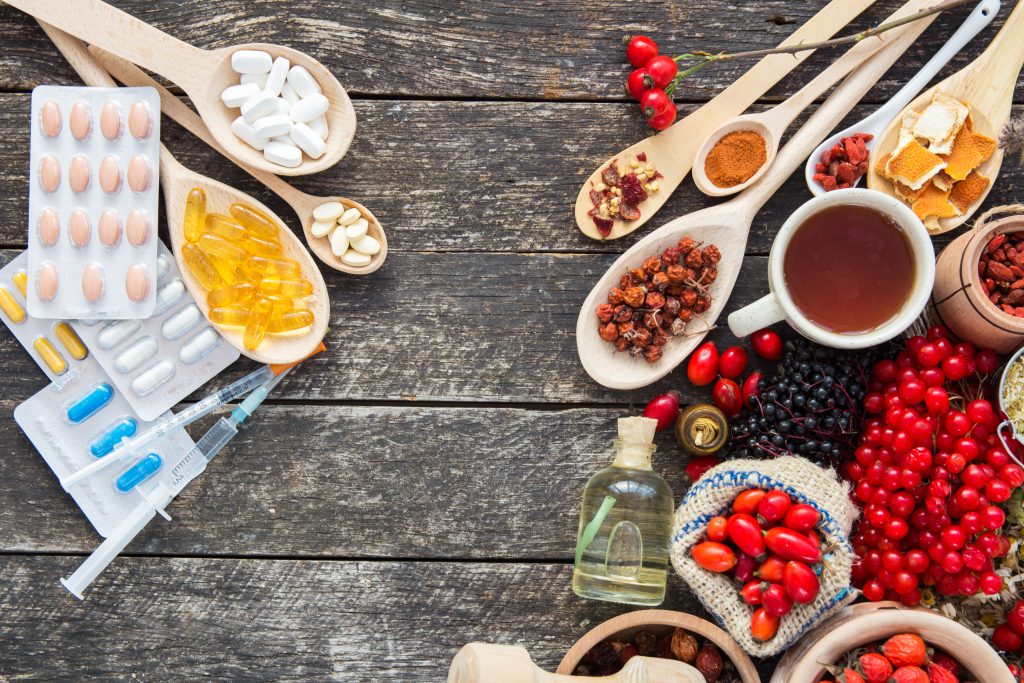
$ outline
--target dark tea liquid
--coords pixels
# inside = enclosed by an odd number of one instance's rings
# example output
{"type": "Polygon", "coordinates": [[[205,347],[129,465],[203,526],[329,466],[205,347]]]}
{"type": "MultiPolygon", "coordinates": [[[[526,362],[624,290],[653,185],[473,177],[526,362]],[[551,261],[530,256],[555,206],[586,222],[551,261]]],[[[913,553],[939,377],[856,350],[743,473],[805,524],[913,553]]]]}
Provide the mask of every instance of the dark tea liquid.
{"type": "Polygon", "coordinates": [[[911,249],[903,232],[891,218],[871,208],[851,205],[829,207],[809,217],[793,234],[784,258],[783,271],[788,292],[796,305],[807,318],[821,327],[837,333],[860,333],[876,328],[893,318],[901,309],[912,293],[915,277],[915,269],[911,249]]]}

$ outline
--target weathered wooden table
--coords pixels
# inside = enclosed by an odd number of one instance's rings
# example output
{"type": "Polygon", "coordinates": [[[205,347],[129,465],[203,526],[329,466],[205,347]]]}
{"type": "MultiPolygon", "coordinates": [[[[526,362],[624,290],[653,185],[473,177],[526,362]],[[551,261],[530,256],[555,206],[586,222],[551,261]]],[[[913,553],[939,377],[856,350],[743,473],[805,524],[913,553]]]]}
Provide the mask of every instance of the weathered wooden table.
{"type": "MultiPolygon", "coordinates": [[[[580,494],[587,477],[608,463],[615,418],[631,413],[658,389],[687,389],[678,372],[647,391],[613,392],[590,381],[577,360],[573,332],[579,305],[598,276],[637,236],[602,245],[579,234],[570,210],[583,178],[607,156],[646,135],[646,128],[620,89],[626,74],[621,37],[649,31],[666,50],[739,50],[774,46],[824,3],[817,2],[481,2],[379,1],[158,3],[120,0],[120,7],[196,45],[214,47],[252,40],[290,44],[323,60],[349,89],[360,121],[354,146],[336,169],[295,181],[304,191],[351,196],[372,208],[387,227],[392,251],[384,269],[366,279],[327,272],[333,310],[327,352],[291,374],[256,420],[169,509],[175,521],[155,520],[78,603],[59,584],[99,539],[10,417],[13,408],[47,382],[6,330],[0,336],[0,679],[194,680],[200,677],[256,680],[441,681],[456,649],[469,640],[523,644],[550,670],[583,631],[626,608],[577,599],[569,587],[580,494]]],[[[32,20],[5,6],[0,9],[0,259],[5,263],[25,247],[29,91],[39,83],[78,84],[74,74],[32,20]]],[[[808,196],[801,179],[793,178],[757,218],[730,311],[759,297],[766,289],[766,254],[777,225],[808,196]]],[[[166,120],[163,139],[185,164],[252,193],[287,217],[288,209],[234,166],[166,120]]],[[[854,113],[862,116],[893,93],[945,40],[967,12],[941,18],[854,113]]],[[[684,111],[710,98],[745,67],[730,65],[703,71],[684,86],[684,111]]],[[[681,454],[666,436],[654,460],[678,496],[684,492],[681,454]]],[[[988,205],[1019,200],[1024,171],[1010,158],[988,205]]],[[[653,225],[708,204],[687,180],[653,225]]],[[[764,100],[776,102],[815,74],[829,57],[818,54],[764,100]]],[[[666,608],[701,611],[683,584],[673,576],[666,608]]],[[[967,64],[995,34],[992,27],[944,73],[967,64]]],[[[881,19],[900,3],[880,0],[855,28],[881,19]]],[[[241,361],[224,376],[231,380],[254,365],[241,361]]]]}

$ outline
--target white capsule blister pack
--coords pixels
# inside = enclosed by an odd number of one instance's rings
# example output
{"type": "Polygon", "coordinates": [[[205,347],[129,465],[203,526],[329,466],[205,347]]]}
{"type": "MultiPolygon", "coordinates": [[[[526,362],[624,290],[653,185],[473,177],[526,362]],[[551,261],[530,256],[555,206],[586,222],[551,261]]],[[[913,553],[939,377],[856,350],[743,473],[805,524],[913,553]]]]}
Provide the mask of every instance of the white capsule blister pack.
{"type": "MultiPolygon", "coordinates": [[[[94,358],[88,356],[79,363],[73,376],[62,384],[51,384],[18,406],[14,412],[15,419],[59,479],[63,479],[110,453],[123,440],[145,432],[152,425],[134,412],[123,395],[114,389],[108,376],[94,358]]],[[[100,535],[106,537],[136,508],[159,482],[169,477],[175,467],[195,444],[183,428],[178,428],[149,444],[123,463],[100,471],[71,485],[68,491],[100,535]]]]}
{"type": "Polygon", "coordinates": [[[156,304],[152,316],[144,320],[90,321],[80,320],[73,323],[77,332],[120,390],[143,419],[152,420],[174,406],[239,358],[239,351],[226,342],[217,330],[211,326],[184,285],[172,253],[160,241],[157,268],[156,304]]]}
{"type": "Polygon", "coordinates": [[[57,86],[37,86],[32,93],[28,238],[28,312],[36,318],[141,319],[149,316],[155,306],[159,179],[160,98],[154,88],[100,88],[57,86]]]}

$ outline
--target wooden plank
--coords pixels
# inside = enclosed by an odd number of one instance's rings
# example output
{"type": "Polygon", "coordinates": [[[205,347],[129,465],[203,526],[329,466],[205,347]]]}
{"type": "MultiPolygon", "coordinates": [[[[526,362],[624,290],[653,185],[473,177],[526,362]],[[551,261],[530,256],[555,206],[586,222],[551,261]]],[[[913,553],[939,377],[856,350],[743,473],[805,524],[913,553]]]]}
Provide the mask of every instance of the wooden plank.
{"type": "MultiPolygon", "coordinates": [[[[573,642],[598,623],[630,609],[626,606],[580,600],[570,590],[571,566],[554,564],[484,564],[413,562],[352,562],[210,559],[121,558],[98,580],[80,605],[56,581],[74,568],[80,558],[64,556],[0,556],[0,572],[5,578],[0,597],[0,643],[0,680],[168,680],[381,681],[444,681],[452,655],[466,642],[479,641],[524,645],[538,664],[551,672],[573,642]]],[[[670,577],[666,608],[705,614],[679,579],[670,577]]],[[[761,663],[762,676],[770,673],[770,662],[761,663]]]]}
{"type": "MultiPolygon", "coordinates": [[[[325,63],[353,95],[477,98],[566,99],[624,98],[622,85],[629,70],[622,47],[622,37],[641,32],[651,33],[667,53],[736,51],[774,47],[825,4],[823,0],[804,2],[777,0],[753,3],[683,3],[673,0],[633,3],[628,8],[603,3],[582,4],[571,0],[456,4],[417,0],[383,0],[367,5],[339,0],[309,4],[259,0],[251,2],[153,3],[142,0],[123,0],[112,3],[192,44],[212,48],[253,41],[285,44],[309,53],[325,63]]],[[[0,66],[0,89],[27,90],[42,82],[73,83],[78,81],[36,25],[14,9],[0,7],[0,40],[8,48],[0,66]]],[[[962,8],[940,20],[913,49],[894,76],[886,79],[872,97],[882,103],[945,41],[969,10],[962,8]]],[[[751,65],[750,61],[718,65],[687,80],[682,99],[689,102],[707,100],[751,65]]],[[[768,95],[777,101],[804,84],[835,55],[820,55],[768,95]]],[[[843,33],[850,33],[878,23],[903,3],[899,0],[881,0],[843,33]]],[[[994,33],[992,28],[953,62],[956,69],[978,54],[994,33]]]]}

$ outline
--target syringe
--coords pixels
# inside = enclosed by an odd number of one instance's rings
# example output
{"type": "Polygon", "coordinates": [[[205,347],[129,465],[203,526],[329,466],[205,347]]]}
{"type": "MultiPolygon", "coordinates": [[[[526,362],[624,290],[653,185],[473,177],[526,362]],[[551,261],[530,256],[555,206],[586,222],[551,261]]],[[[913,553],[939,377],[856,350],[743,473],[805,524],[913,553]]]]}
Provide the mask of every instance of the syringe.
{"type": "Polygon", "coordinates": [[[219,419],[195,445],[172,471],[169,480],[160,483],[147,495],[144,503],[139,505],[93,552],[69,578],[61,578],[61,583],[78,599],[83,599],[82,593],[92,582],[124,549],[131,540],[159,513],[168,519],[164,509],[188,483],[204,471],[207,465],[238,432],[238,426],[251,416],[271,391],[292,368],[288,367],[259,386],[227,416],[219,419]]]}

